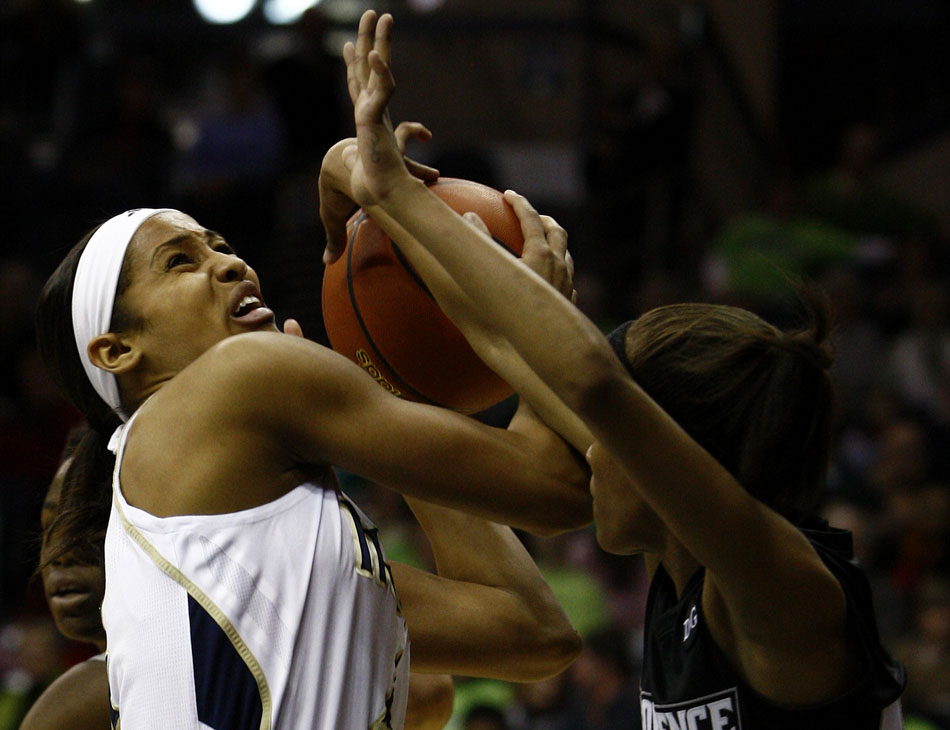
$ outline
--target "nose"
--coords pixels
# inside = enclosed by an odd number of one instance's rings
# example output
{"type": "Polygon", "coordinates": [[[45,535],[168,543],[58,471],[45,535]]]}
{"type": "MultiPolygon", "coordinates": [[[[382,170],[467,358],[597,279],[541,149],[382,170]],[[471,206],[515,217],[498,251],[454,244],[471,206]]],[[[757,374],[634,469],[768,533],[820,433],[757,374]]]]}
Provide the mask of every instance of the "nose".
{"type": "Polygon", "coordinates": [[[248,269],[247,264],[242,259],[235,255],[215,252],[217,259],[215,266],[215,273],[219,279],[226,282],[239,281],[244,279],[248,269]]]}

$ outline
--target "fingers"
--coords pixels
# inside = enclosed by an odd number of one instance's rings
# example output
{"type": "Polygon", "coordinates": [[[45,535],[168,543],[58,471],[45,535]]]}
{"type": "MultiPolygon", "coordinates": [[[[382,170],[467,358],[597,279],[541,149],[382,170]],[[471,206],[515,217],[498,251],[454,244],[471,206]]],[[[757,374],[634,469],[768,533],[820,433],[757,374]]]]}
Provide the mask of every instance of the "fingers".
{"type": "Polygon", "coordinates": [[[302,329],[298,321],[289,317],[285,322],[283,328],[283,332],[286,334],[299,337],[303,337],[302,329]]]}
{"type": "Polygon", "coordinates": [[[382,15],[376,24],[373,48],[380,56],[382,61],[388,66],[391,62],[391,54],[390,35],[393,22],[393,16],[387,13],[382,15]]]}
{"type": "Polygon", "coordinates": [[[439,178],[440,174],[439,170],[415,161],[408,158],[404,158],[405,163],[408,170],[413,176],[428,183],[434,182],[439,178]]]}
{"type": "Polygon", "coordinates": [[[573,302],[576,301],[576,293],[573,288],[574,262],[567,250],[568,233],[552,217],[539,215],[527,199],[509,189],[504,195],[506,200],[512,207],[521,224],[524,240],[522,259],[523,263],[540,275],[573,302]]]}
{"type": "Polygon", "coordinates": [[[544,240],[545,234],[543,225],[537,212],[526,198],[510,190],[506,190],[503,197],[512,207],[520,222],[526,247],[539,240],[544,240]]]}
{"type": "MultiPolygon", "coordinates": [[[[409,140],[424,142],[429,141],[432,137],[432,132],[419,122],[401,122],[395,130],[395,135],[398,147],[401,153],[405,155],[406,146],[409,140]]],[[[404,157],[407,168],[412,175],[426,182],[433,182],[439,178],[439,170],[434,168],[404,157]]]]}
{"type": "Polygon", "coordinates": [[[393,20],[391,15],[385,14],[377,19],[376,11],[368,10],[362,16],[360,20],[355,44],[351,42],[344,43],[343,54],[347,69],[347,85],[351,100],[356,103],[361,93],[365,90],[372,92],[380,89],[387,100],[395,85],[389,66],[391,55],[390,34],[393,20]]]}
{"type": "Polygon", "coordinates": [[[491,237],[491,233],[487,226],[477,213],[471,211],[464,213],[463,217],[466,221],[486,235],[491,237]]]}
{"type": "Polygon", "coordinates": [[[567,242],[568,236],[567,231],[563,228],[550,216],[542,215],[540,219],[548,244],[554,253],[563,258],[567,255],[567,242]]]}
{"type": "Polygon", "coordinates": [[[412,139],[423,142],[429,141],[432,137],[432,132],[422,124],[417,122],[401,122],[397,127],[395,131],[395,136],[401,152],[405,154],[405,148],[408,141],[412,139]]]}
{"type": "Polygon", "coordinates": [[[357,38],[354,48],[352,63],[353,69],[359,79],[364,80],[369,76],[369,68],[367,62],[368,57],[374,46],[377,23],[377,16],[375,10],[367,10],[361,17],[358,27],[357,38]]]}
{"type": "Polygon", "coordinates": [[[333,223],[324,223],[327,235],[327,243],[322,258],[324,264],[329,265],[338,259],[345,251],[347,239],[345,219],[334,219],[333,223]]]}

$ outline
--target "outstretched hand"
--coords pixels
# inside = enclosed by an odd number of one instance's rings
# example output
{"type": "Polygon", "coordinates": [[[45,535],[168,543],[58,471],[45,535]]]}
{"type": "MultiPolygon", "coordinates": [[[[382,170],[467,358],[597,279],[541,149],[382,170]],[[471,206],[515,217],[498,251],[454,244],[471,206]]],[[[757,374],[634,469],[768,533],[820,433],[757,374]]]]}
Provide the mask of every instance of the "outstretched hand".
{"type": "Polygon", "coordinates": [[[345,43],[343,54],[347,69],[348,90],[353,103],[358,145],[343,150],[343,161],[350,173],[350,195],[358,205],[365,207],[379,202],[397,185],[412,176],[407,167],[389,116],[387,106],[396,86],[390,68],[390,33],[393,21],[391,15],[385,14],[377,19],[375,11],[365,11],[360,21],[356,44],[345,43]]]}
{"type": "Polygon", "coordinates": [[[386,107],[396,86],[390,68],[390,34],[393,18],[387,13],[377,19],[376,11],[368,10],[361,16],[356,43],[347,42],[342,50],[347,69],[347,85],[354,108],[357,137],[344,140],[333,146],[324,158],[319,181],[320,215],[327,234],[327,247],[323,257],[324,264],[330,264],[341,255],[346,246],[346,221],[355,206],[366,206],[380,202],[399,182],[414,177],[430,183],[439,178],[438,170],[403,157],[408,140],[428,141],[432,135],[423,125],[416,122],[404,122],[394,130],[386,107]]]}

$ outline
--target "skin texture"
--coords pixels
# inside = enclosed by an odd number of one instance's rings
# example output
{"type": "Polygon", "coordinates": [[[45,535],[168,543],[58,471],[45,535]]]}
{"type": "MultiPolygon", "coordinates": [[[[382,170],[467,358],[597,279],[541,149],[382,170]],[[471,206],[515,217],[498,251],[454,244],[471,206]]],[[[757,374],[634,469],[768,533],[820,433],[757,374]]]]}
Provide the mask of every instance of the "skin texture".
{"type": "MultiPolygon", "coordinates": [[[[505,196],[521,219],[526,238],[525,253],[521,262],[505,255],[476,227],[454,213],[407,172],[385,109],[394,86],[388,63],[391,19],[365,15],[357,44],[345,51],[358,140],[341,151],[349,194],[392,236],[476,350],[503,375],[524,384],[518,389],[581,450],[589,452],[598,536],[604,548],[617,553],[647,552],[650,568],[662,563],[680,592],[699,565],[706,568],[703,597],[704,615],[714,639],[753,688],[774,702],[805,705],[829,700],[844,694],[861,677],[861,662],[849,639],[843,590],[801,533],[777,513],[756,500],[631,379],[596,326],[574,307],[564,292],[526,264],[558,246],[526,199],[510,191],[505,196]],[[792,593],[796,598],[793,611],[786,598],[792,593]]],[[[331,241],[326,258],[339,255],[339,243],[331,241]]]]}

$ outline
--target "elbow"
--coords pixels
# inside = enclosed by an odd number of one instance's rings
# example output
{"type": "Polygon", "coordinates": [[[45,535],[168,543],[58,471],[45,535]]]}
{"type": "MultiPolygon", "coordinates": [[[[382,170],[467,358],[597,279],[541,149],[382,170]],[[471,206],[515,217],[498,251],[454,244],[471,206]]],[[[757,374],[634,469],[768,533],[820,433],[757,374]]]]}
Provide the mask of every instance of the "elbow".
{"type": "Polygon", "coordinates": [[[565,630],[560,633],[556,640],[552,642],[548,654],[548,672],[536,679],[543,679],[560,673],[573,663],[582,650],[583,642],[578,632],[568,624],[565,630]]]}
{"type": "Polygon", "coordinates": [[[582,639],[553,595],[550,595],[535,605],[530,622],[520,634],[529,645],[524,647],[523,656],[531,660],[520,662],[520,676],[512,678],[516,681],[539,681],[561,673],[576,659],[582,648],[582,639]]]}
{"type": "Polygon", "coordinates": [[[441,730],[450,720],[454,705],[454,684],[451,676],[444,674],[435,675],[410,673],[409,689],[405,723],[406,728],[412,727],[416,730],[441,730]]]}
{"type": "Polygon", "coordinates": [[[531,660],[520,662],[516,676],[511,676],[508,680],[519,682],[534,682],[543,680],[559,674],[569,667],[581,652],[582,646],[581,637],[573,627],[568,624],[559,630],[545,632],[547,635],[540,639],[529,654],[531,660]]]}

